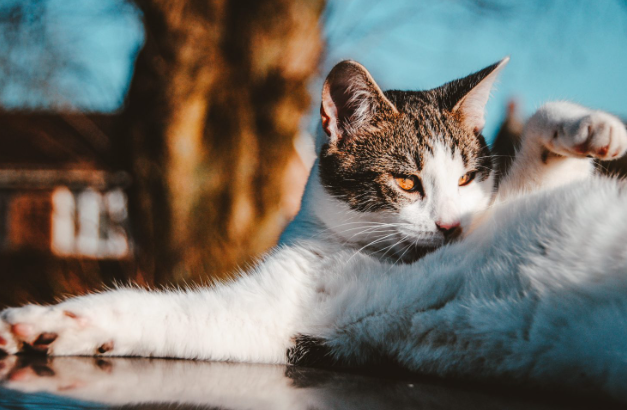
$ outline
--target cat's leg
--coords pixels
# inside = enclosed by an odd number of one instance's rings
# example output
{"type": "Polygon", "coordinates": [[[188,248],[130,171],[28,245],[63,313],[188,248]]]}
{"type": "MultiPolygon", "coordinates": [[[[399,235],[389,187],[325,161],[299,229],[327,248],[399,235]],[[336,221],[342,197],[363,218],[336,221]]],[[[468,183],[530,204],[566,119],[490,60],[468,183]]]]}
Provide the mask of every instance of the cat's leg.
{"type": "Polygon", "coordinates": [[[229,284],[201,290],[152,292],[138,289],[122,289],[73,298],[53,306],[32,305],[7,309],[0,313],[0,349],[12,354],[22,351],[37,351],[53,355],[97,355],[189,358],[280,363],[285,362],[285,353],[298,326],[312,285],[310,276],[302,269],[312,256],[303,251],[284,249],[266,260],[257,270],[229,284]]]}
{"type": "Polygon", "coordinates": [[[549,102],[538,110],[526,123],[521,140],[521,144],[510,170],[500,185],[498,192],[498,200],[508,199],[513,196],[538,189],[551,188],[590,176],[594,171],[593,158],[608,160],[616,159],[624,155],[627,150],[627,131],[624,124],[617,118],[605,112],[593,110],[568,102],[549,102]]]}

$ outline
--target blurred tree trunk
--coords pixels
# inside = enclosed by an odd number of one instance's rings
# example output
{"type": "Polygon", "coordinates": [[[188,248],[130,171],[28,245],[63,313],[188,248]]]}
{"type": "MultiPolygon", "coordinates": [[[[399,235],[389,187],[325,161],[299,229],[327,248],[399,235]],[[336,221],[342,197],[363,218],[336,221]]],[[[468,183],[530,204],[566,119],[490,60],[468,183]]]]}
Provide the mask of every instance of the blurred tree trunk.
{"type": "Polygon", "coordinates": [[[321,37],[318,21],[324,0],[250,0],[136,0],[144,15],[147,36],[145,46],[139,55],[125,110],[119,152],[134,181],[130,194],[130,210],[140,269],[158,284],[219,277],[246,265],[275,242],[282,229],[280,203],[283,173],[293,149],[293,141],[303,114],[309,108],[308,81],[316,71],[321,50],[321,37]]]}

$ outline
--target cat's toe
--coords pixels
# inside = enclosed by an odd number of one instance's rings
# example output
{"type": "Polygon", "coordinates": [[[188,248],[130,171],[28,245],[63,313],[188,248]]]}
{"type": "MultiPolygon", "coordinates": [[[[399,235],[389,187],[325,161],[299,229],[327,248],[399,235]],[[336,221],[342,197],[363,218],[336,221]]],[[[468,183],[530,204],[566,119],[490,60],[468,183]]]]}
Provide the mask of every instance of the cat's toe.
{"type": "Polygon", "coordinates": [[[0,315],[3,324],[2,341],[6,341],[6,346],[10,346],[10,353],[15,353],[19,351],[46,353],[49,345],[53,340],[49,334],[40,337],[41,334],[50,332],[39,332],[33,318],[45,308],[38,306],[25,306],[27,307],[5,309],[0,315]]]}
{"type": "Polygon", "coordinates": [[[38,335],[32,343],[26,342],[23,343],[23,350],[26,352],[48,354],[50,351],[51,344],[57,339],[58,335],[53,332],[45,332],[38,335]]]}
{"type": "MultiPolygon", "coordinates": [[[[49,354],[57,350],[68,350],[67,342],[71,343],[70,347],[81,339],[79,335],[85,327],[84,321],[75,314],[70,314],[54,306],[48,307],[32,305],[22,307],[7,309],[0,314],[2,330],[0,330],[1,343],[0,348],[11,354],[19,352],[45,354],[49,354]],[[62,342],[60,347],[58,341],[65,338],[66,343],[62,342]]],[[[56,353],[69,353],[62,351],[56,353]]]]}
{"type": "Polygon", "coordinates": [[[601,112],[595,112],[582,118],[579,122],[574,125],[572,134],[568,135],[568,128],[565,128],[563,146],[571,151],[574,156],[587,156],[607,160],[614,159],[624,155],[627,150],[627,132],[623,123],[616,118],[608,114],[601,112]]]}

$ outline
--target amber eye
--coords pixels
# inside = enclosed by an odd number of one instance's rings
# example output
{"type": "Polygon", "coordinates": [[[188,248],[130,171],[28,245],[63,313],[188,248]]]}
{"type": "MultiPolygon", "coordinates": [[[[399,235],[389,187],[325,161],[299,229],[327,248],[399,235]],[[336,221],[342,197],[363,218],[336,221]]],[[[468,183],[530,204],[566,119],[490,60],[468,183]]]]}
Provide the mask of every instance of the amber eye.
{"type": "Polygon", "coordinates": [[[412,175],[403,176],[395,177],[395,181],[399,187],[403,190],[407,192],[415,192],[420,190],[420,182],[417,176],[412,175]]]}
{"type": "Polygon", "coordinates": [[[474,180],[476,173],[476,171],[472,171],[467,173],[463,176],[459,178],[458,183],[459,186],[465,186],[469,184],[474,180]]]}

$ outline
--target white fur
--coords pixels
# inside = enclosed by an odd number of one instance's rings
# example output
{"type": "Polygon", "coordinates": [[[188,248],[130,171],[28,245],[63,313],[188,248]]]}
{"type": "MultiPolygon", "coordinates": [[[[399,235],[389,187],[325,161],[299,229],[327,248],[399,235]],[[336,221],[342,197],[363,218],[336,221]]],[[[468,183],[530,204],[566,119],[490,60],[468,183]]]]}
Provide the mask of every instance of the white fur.
{"type": "MultiPolygon", "coordinates": [[[[330,198],[320,186],[315,168],[307,188],[301,213],[283,235],[282,244],[254,269],[234,281],[208,289],[163,292],[123,289],[71,299],[51,307],[30,306],[3,311],[0,335],[10,342],[3,348],[14,354],[22,341],[31,342],[42,332],[56,332],[59,338],[50,346],[53,355],[95,355],[99,346],[113,341],[114,349],[104,355],[133,355],[276,363],[284,363],[294,335],[307,334],[325,338],[338,357],[357,363],[368,363],[373,348],[406,368],[423,373],[476,378],[493,378],[594,389],[627,401],[627,247],[627,196],[619,181],[589,177],[589,158],[553,157],[547,165],[535,153],[546,126],[558,124],[564,131],[549,147],[572,147],[580,140],[579,127],[568,127],[591,117],[598,128],[611,128],[612,142],[622,153],[627,147],[627,131],[613,118],[584,109],[577,115],[565,103],[544,107],[527,128],[521,150],[502,188],[505,193],[463,241],[444,247],[411,265],[394,265],[359,252],[361,241],[353,242],[342,223],[368,223],[330,198]],[[543,170],[565,160],[580,180],[567,184],[572,178],[547,172],[548,182],[543,179],[543,170]],[[519,197],[514,193],[538,190],[519,197]]],[[[448,157],[435,149],[428,189],[434,190],[433,203],[426,208],[442,217],[456,217],[484,209],[489,198],[476,190],[466,196],[462,189],[442,189],[442,184],[452,185],[463,171],[455,156],[444,170],[439,163],[448,157]]],[[[597,131],[590,146],[596,149],[604,140],[607,133],[597,131]]],[[[402,217],[419,217],[407,210],[402,217]]]]}
{"type": "Polygon", "coordinates": [[[401,210],[399,216],[402,221],[415,224],[415,231],[430,232],[436,237],[436,244],[441,245],[444,238],[437,228],[436,223],[445,224],[460,222],[468,224],[474,212],[485,209],[489,204],[493,189],[493,181],[491,177],[483,181],[476,181],[466,186],[459,186],[458,182],[461,177],[474,169],[466,169],[458,149],[454,154],[444,143],[437,142],[433,143],[433,152],[425,155],[423,159],[424,166],[420,176],[425,193],[425,199],[415,202],[401,210]]]}
{"type": "MultiPolygon", "coordinates": [[[[627,234],[627,221],[624,215],[627,204],[627,196],[619,191],[614,181],[589,179],[585,182],[533,195],[510,203],[494,212],[489,224],[476,230],[462,242],[442,248],[414,265],[395,267],[391,275],[380,274],[391,270],[389,266],[366,258],[344,270],[359,272],[359,278],[344,279],[337,297],[331,298],[321,311],[341,312],[339,316],[318,315],[312,326],[330,342],[338,356],[360,364],[368,360],[368,353],[374,347],[411,370],[445,376],[498,377],[547,385],[552,384],[604,390],[623,400],[627,399],[627,387],[624,381],[627,374],[627,250],[624,245],[627,234]]],[[[338,263],[347,257],[338,255],[338,263]]]]}

